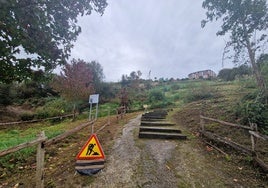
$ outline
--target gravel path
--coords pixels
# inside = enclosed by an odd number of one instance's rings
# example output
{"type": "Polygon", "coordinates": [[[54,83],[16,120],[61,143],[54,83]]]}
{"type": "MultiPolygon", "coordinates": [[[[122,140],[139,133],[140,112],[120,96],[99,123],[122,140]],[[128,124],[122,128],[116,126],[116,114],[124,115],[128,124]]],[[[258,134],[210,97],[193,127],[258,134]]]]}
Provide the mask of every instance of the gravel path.
{"type": "Polygon", "coordinates": [[[176,146],[176,142],[174,141],[143,139],[138,139],[138,127],[140,123],[140,115],[125,125],[123,131],[122,136],[116,140],[113,148],[113,152],[107,157],[107,161],[105,165],[105,169],[96,176],[98,176],[94,182],[90,187],[93,188],[103,187],[112,188],[118,188],[122,187],[126,188],[139,187],[176,187],[176,179],[173,172],[172,172],[167,164],[172,152],[176,146]]]}
{"type": "Polygon", "coordinates": [[[218,187],[268,187],[267,183],[257,181],[254,174],[249,178],[251,173],[255,173],[248,164],[242,167],[238,166],[235,162],[227,161],[220,155],[216,151],[214,154],[206,150],[197,137],[189,134],[189,139],[184,141],[174,140],[148,139],[138,139],[138,132],[141,116],[138,116],[125,125],[121,136],[115,142],[112,152],[108,155],[104,170],[97,174],[93,184],[90,185],[89,188],[135,188],[139,187],[146,188],[161,188],[190,187],[194,188],[205,187],[211,188],[218,187]]]}

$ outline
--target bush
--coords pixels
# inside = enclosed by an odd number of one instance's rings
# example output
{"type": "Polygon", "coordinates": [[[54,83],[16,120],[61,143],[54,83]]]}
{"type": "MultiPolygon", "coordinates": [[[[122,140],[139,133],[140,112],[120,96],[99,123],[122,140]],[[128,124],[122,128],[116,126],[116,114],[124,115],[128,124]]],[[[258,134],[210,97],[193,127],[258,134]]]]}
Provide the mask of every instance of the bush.
{"type": "Polygon", "coordinates": [[[199,86],[193,86],[190,88],[189,89],[187,94],[185,98],[186,102],[192,102],[194,101],[208,99],[214,97],[213,93],[214,93],[211,87],[210,87],[206,84],[202,84],[199,86]]]}
{"type": "Polygon", "coordinates": [[[164,93],[160,90],[154,90],[150,91],[149,95],[148,100],[150,103],[153,103],[164,100],[165,98],[164,93]]]}
{"type": "Polygon", "coordinates": [[[0,84],[0,104],[4,105],[8,105],[11,104],[12,99],[10,95],[10,85],[4,84],[0,84]]]}
{"type": "Polygon", "coordinates": [[[222,79],[226,81],[232,81],[236,79],[236,77],[241,77],[245,75],[251,75],[252,73],[251,68],[248,66],[244,64],[245,65],[241,65],[238,67],[236,67],[232,69],[224,69],[220,70],[219,75],[218,73],[218,78],[222,79]]]}
{"type": "Polygon", "coordinates": [[[173,96],[174,101],[176,101],[180,99],[181,98],[180,93],[179,95],[178,93],[173,96]]]}
{"type": "Polygon", "coordinates": [[[151,109],[162,108],[166,108],[172,105],[173,103],[167,100],[162,101],[156,102],[151,104],[150,107],[151,109]]]}
{"type": "Polygon", "coordinates": [[[29,121],[34,119],[34,114],[30,113],[24,113],[20,115],[20,119],[23,121],[29,121]]]}
{"type": "Polygon", "coordinates": [[[174,85],[171,85],[171,90],[179,90],[180,89],[180,85],[176,84],[172,84],[174,85]]]}
{"type": "MultiPolygon", "coordinates": [[[[151,109],[152,107],[152,109],[159,108],[165,108],[173,104],[173,103],[168,100],[167,99],[164,93],[165,92],[163,92],[159,89],[154,89],[149,92],[148,100],[147,102],[151,109]]],[[[163,90],[165,89],[164,87],[163,90]]]]}
{"type": "Polygon", "coordinates": [[[61,98],[51,98],[44,106],[37,109],[37,111],[36,115],[38,119],[42,119],[50,117],[59,116],[63,114],[64,113],[73,111],[72,110],[72,104],[69,103],[61,98]]]}
{"type": "Polygon", "coordinates": [[[44,110],[42,109],[44,108],[38,108],[36,114],[36,118],[39,119],[44,119],[49,117],[49,112],[44,110]]]}
{"type": "Polygon", "coordinates": [[[241,99],[237,105],[235,109],[235,114],[242,124],[249,124],[249,122],[257,124],[261,131],[267,134],[268,128],[268,107],[267,102],[266,102],[268,98],[267,95],[265,95],[257,91],[258,92],[250,93],[248,94],[241,99]]]}

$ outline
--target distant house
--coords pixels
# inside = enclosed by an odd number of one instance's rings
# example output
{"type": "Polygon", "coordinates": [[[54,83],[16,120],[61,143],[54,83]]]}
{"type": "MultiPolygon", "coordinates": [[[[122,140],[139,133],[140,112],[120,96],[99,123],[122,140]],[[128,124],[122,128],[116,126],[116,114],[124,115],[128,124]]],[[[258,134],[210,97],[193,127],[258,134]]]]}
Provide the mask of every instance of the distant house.
{"type": "Polygon", "coordinates": [[[216,77],[216,73],[214,71],[210,70],[202,70],[204,71],[200,71],[194,72],[189,74],[188,77],[190,79],[205,79],[214,78],[216,77]]]}

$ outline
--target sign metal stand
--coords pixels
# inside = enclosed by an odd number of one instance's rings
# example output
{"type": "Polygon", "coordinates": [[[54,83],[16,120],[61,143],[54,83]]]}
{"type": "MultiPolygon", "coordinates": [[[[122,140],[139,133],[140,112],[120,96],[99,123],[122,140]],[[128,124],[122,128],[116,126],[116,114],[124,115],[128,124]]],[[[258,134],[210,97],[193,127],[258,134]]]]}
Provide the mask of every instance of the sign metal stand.
{"type": "MultiPolygon", "coordinates": [[[[96,120],[97,118],[98,110],[99,94],[92,94],[94,95],[90,95],[89,98],[90,109],[89,114],[89,120],[92,120],[92,104],[96,104],[95,119],[96,120]]],[[[91,133],[94,134],[94,124],[92,124],[91,129],[91,133]]]]}

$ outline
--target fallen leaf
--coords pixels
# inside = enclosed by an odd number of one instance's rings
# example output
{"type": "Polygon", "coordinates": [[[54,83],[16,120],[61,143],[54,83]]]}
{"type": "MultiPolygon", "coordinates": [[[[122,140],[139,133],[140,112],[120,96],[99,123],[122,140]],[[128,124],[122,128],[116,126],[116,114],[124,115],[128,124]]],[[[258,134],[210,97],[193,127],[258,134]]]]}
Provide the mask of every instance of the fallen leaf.
{"type": "Polygon", "coordinates": [[[170,169],[170,168],[167,164],[166,166],[169,171],[170,169]]]}
{"type": "Polygon", "coordinates": [[[212,152],[213,148],[208,146],[206,146],[206,150],[210,152],[211,150],[212,152]]]}

